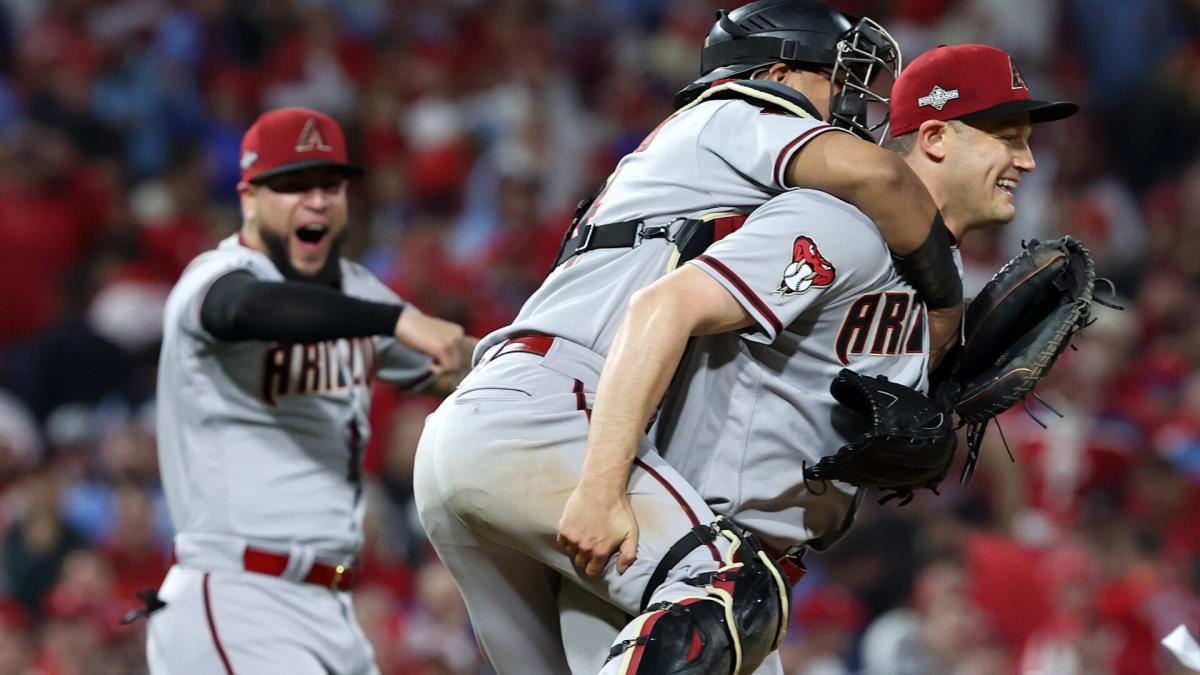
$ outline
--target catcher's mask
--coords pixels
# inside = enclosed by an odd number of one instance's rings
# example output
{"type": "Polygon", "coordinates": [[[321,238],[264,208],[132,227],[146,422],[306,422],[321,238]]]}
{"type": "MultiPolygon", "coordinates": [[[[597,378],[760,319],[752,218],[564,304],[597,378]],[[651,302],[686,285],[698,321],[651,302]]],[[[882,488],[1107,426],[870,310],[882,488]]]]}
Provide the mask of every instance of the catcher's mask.
{"type": "Polygon", "coordinates": [[[895,40],[877,23],[867,18],[860,19],[833,9],[816,0],[757,0],[731,11],[721,10],[706,39],[701,56],[701,76],[679,92],[674,100],[677,109],[689,103],[707,88],[718,81],[748,77],[757,70],[781,62],[798,69],[831,72],[831,123],[874,142],[871,133],[886,126],[888,98],[871,91],[870,86],[883,70],[897,77],[901,69],[900,50],[895,40]],[[867,113],[870,102],[880,104],[881,122],[869,123],[867,113]]]}
{"type": "Polygon", "coordinates": [[[830,122],[853,132],[866,140],[874,142],[877,131],[879,141],[887,136],[889,98],[872,90],[871,86],[882,71],[887,70],[894,81],[902,69],[902,59],[898,43],[881,25],[864,16],[838,43],[838,56],[834,65],[832,80],[835,94],[831,98],[830,122]],[[882,113],[876,122],[869,119],[869,104],[876,104],[882,113]],[[841,84],[841,92],[836,91],[837,84],[841,84]]]}

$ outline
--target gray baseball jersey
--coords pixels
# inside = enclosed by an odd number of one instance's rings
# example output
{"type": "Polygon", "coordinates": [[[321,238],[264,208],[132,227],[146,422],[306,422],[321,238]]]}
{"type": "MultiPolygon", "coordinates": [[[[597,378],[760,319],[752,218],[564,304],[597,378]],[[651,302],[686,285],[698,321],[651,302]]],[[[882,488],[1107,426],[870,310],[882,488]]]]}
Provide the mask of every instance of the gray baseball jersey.
{"type": "MultiPolygon", "coordinates": [[[[712,101],[671,115],[632,153],[623,158],[592,205],[586,221],[601,224],[643,219],[650,226],[669,225],[681,217],[697,217],[720,212],[748,213],[771,197],[787,190],[784,173],[792,156],[814,137],[836,129],[819,120],[775,113],[743,100],[712,101]]],[[[665,239],[646,239],[635,249],[592,250],[559,266],[525,304],[512,324],[482,339],[475,354],[477,359],[490,347],[514,335],[532,332],[563,337],[605,355],[624,315],[630,295],[667,272],[673,248],[665,239]]]]}
{"type": "Polygon", "coordinates": [[[661,413],[654,436],[664,456],[701,493],[716,512],[727,515],[781,551],[835,529],[842,523],[852,500],[852,487],[832,485],[812,493],[802,478],[802,462],[813,464],[848,441],[832,421],[835,402],[827,388],[842,367],[923,389],[926,385],[928,340],[924,304],[894,270],[886,244],[872,223],[855,207],[819,191],[798,190],[779,196],[758,209],[740,230],[715,244],[691,263],[721,284],[752,316],[756,326],[741,333],[702,337],[692,345],[661,413]]]}
{"type": "MultiPolygon", "coordinates": [[[[629,615],[638,615],[645,586],[663,554],[691,528],[715,518],[702,499],[644,440],[632,470],[628,491],[640,528],[637,561],[622,575],[612,559],[600,577],[584,577],[554,540],[564,502],[577,484],[586,451],[590,406],[608,349],[633,293],[664,275],[674,263],[675,246],[663,239],[646,239],[635,248],[591,250],[560,265],[526,303],[513,324],[482,339],[475,360],[488,356],[427,421],[416,456],[414,491],[421,519],[432,543],[458,583],[488,659],[499,673],[558,674],[570,669],[559,613],[559,595],[550,577],[577,585],[629,615]],[[496,356],[505,339],[530,332],[559,337],[544,356],[518,353],[496,356]]],[[[619,164],[585,220],[600,224],[642,219],[649,225],[667,225],[682,217],[698,218],[718,213],[747,213],[786,189],[782,175],[796,150],[831,127],[817,120],[772,113],[743,100],[709,101],[671,116],[619,164]]],[[[689,553],[656,590],[653,602],[705,595],[706,591],[684,581],[698,573],[715,570],[721,553],[704,546],[689,553]]]]}
{"type": "MultiPolygon", "coordinates": [[[[360,547],[363,510],[359,480],[360,455],[370,433],[367,423],[372,378],[376,377],[414,389],[431,382],[430,359],[387,337],[342,339],[310,344],[286,344],[257,341],[224,342],[213,337],[202,328],[198,311],[208,288],[223,274],[242,269],[263,280],[282,281],[283,277],[267,256],[242,245],[234,235],[192,261],[168,297],[158,380],[158,446],[164,489],[178,538],[193,535],[230,536],[264,544],[308,546],[320,552],[354,555],[360,547]]],[[[361,266],[342,259],[343,292],[352,297],[401,304],[399,298],[361,266]]]]}

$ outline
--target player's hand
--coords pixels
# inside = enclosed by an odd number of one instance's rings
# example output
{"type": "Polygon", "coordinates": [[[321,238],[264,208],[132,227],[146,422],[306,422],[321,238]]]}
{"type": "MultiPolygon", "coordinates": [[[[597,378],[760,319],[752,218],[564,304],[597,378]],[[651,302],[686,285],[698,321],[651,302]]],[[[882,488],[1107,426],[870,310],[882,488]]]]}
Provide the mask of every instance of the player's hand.
{"type": "Polygon", "coordinates": [[[954,307],[942,309],[928,309],[930,332],[930,354],[928,371],[932,372],[939,364],[948,351],[954,346],[959,338],[963,315],[963,307],[961,303],[954,307]]]}
{"type": "Polygon", "coordinates": [[[619,493],[592,490],[582,484],[576,488],[568,499],[558,526],[557,542],[568,554],[573,556],[575,566],[582,569],[589,577],[599,575],[612,554],[619,549],[620,553],[617,564],[618,573],[622,573],[635,561],[638,536],[638,526],[628,497],[622,489],[619,493]]]}
{"type": "Polygon", "coordinates": [[[434,362],[433,371],[437,374],[459,371],[464,364],[465,343],[465,335],[463,327],[457,324],[424,314],[412,305],[408,305],[402,312],[395,326],[394,335],[397,340],[406,345],[433,358],[434,362]]]}
{"type": "Polygon", "coordinates": [[[469,335],[465,335],[460,342],[461,371],[464,375],[470,370],[473,354],[480,339],[469,335]]]}

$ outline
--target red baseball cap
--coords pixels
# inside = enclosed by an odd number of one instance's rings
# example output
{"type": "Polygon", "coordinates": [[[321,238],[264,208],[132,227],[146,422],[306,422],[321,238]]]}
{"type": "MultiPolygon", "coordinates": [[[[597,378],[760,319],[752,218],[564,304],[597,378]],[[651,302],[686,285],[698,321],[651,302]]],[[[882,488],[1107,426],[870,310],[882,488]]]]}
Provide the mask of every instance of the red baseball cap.
{"type": "Polygon", "coordinates": [[[342,128],[332,117],[314,110],[297,107],[289,107],[266,112],[258,118],[245,134],[242,141],[240,163],[243,181],[255,182],[288,172],[317,167],[334,167],[349,175],[362,174],[362,167],[348,163],[345,138],[342,128]]]}
{"type": "Polygon", "coordinates": [[[891,138],[916,130],[925,120],[968,120],[1028,112],[1033,123],[1047,122],[1065,118],[1078,112],[1078,105],[1068,102],[1051,102],[1032,99],[1024,78],[1010,55],[999,49],[979,43],[937,47],[921,55],[904,69],[893,85],[890,102],[891,138]]]}

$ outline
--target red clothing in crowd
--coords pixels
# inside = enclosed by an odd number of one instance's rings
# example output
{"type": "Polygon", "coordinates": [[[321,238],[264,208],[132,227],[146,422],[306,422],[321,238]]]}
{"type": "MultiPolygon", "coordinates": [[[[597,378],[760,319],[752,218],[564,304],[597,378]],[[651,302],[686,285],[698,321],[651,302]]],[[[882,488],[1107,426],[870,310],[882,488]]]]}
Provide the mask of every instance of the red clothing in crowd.
{"type": "Polygon", "coordinates": [[[1160,655],[1165,655],[1160,645],[1160,640],[1182,622],[1194,626],[1197,618],[1194,601],[1188,594],[1164,581],[1160,574],[1153,573],[1145,574],[1131,573],[1111,584],[1101,593],[1100,608],[1104,620],[1115,632],[1113,670],[1114,675],[1156,675],[1165,672],[1159,660],[1160,655]]]}
{"type": "Polygon", "coordinates": [[[59,294],[64,274],[84,258],[100,225],[99,215],[105,211],[105,200],[79,172],[57,184],[20,185],[14,182],[0,182],[0,242],[0,286],[7,291],[0,294],[0,341],[5,343],[29,337],[48,322],[59,306],[59,294]]]}
{"type": "Polygon", "coordinates": [[[974,533],[965,540],[964,549],[970,581],[971,595],[977,606],[983,611],[1014,654],[1019,654],[1030,636],[1050,613],[1050,604],[1043,583],[1038,552],[1008,537],[992,534],[974,533]]]}

